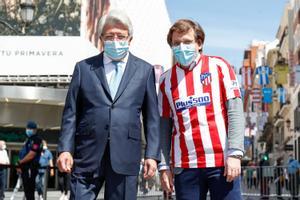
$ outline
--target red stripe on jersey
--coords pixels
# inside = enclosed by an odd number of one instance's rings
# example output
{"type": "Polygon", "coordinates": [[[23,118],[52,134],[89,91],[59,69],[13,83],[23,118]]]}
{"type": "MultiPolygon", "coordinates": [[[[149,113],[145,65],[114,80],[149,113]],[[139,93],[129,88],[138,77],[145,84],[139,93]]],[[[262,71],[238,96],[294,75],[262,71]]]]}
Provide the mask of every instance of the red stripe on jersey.
{"type": "Polygon", "coordinates": [[[160,86],[160,87],[162,94],[162,117],[166,117],[164,118],[170,117],[170,107],[165,91],[165,80],[163,80],[163,81],[160,86]]]}
{"type": "MultiPolygon", "coordinates": [[[[175,110],[178,119],[178,123],[180,135],[179,138],[180,142],[181,154],[181,158],[182,168],[189,168],[189,164],[188,151],[185,141],[184,133],[185,133],[184,121],[183,119],[182,112],[178,111],[177,113],[175,110]]],[[[179,96],[178,85],[179,85],[176,71],[177,67],[176,66],[172,68],[171,83],[172,96],[174,104],[174,107],[176,107],[175,104],[176,99],[180,97],[179,96]]]]}
{"type": "MultiPolygon", "coordinates": [[[[234,72],[233,68],[231,66],[227,61],[220,57],[215,57],[218,58],[223,61],[226,65],[228,69],[230,77],[230,80],[235,81],[237,81],[237,79],[234,72]]],[[[238,89],[234,89],[234,96],[237,97],[241,97],[241,95],[239,89],[237,88],[238,89]]]]}
{"type": "MultiPolygon", "coordinates": [[[[209,129],[212,144],[215,158],[215,166],[223,166],[224,164],[224,159],[223,150],[218,131],[216,123],[214,111],[214,106],[213,108],[214,103],[221,103],[219,102],[213,102],[212,92],[214,92],[211,88],[211,84],[205,85],[203,83],[203,93],[209,93],[210,95],[211,102],[210,104],[206,106],[206,113],[209,129]]],[[[203,74],[209,72],[209,57],[205,55],[202,63],[201,74],[203,74]]]]}
{"type": "MultiPolygon", "coordinates": [[[[201,137],[200,128],[198,117],[197,106],[189,109],[190,121],[192,129],[192,135],[195,148],[196,149],[197,161],[198,168],[204,168],[205,166],[205,154],[201,137]]],[[[194,81],[193,75],[193,71],[187,70],[185,70],[186,87],[187,95],[188,96],[194,95],[195,94],[194,81]]]]}

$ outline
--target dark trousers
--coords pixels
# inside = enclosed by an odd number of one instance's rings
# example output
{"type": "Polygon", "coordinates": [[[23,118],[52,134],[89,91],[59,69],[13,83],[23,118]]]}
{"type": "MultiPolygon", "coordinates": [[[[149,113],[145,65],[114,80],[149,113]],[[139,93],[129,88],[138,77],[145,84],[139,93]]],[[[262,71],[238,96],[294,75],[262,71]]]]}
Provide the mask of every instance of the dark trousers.
{"type": "Polygon", "coordinates": [[[59,189],[61,192],[62,193],[67,194],[69,189],[70,183],[70,174],[64,173],[59,172],[58,175],[58,183],[59,189]]]}
{"type": "Polygon", "coordinates": [[[216,167],[218,168],[194,169],[185,169],[179,174],[175,176],[175,183],[176,199],[185,200],[205,200],[207,196],[208,190],[210,193],[210,200],[242,200],[240,186],[240,178],[236,178],[233,182],[227,182],[225,177],[223,176],[224,168],[216,167]]]}
{"type": "Polygon", "coordinates": [[[2,167],[0,167],[0,200],[3,200],[5,196],[4,195],[5,188],[6,178],[6,169],[2,167]]]}
{"type": "Polygon", "coordinates": [[[44,194],[45,176],[45,173],[48,173],[44,171],[42,172],[41,173],[41,169],[37,175],[36,180],[36,189],[38,193],[39,196],[44,194]]]}
{"type": "Polygon", "coordinates": [[[261,186],[260,191],[261,199],[269,199],[270,191],[270,186],[269,181],[270,183],[270,178],[268,177],[261,177],[261,182],[260,180],[261,186]]]}
{"type": "Polygon", "coordinates": [[[93,174],[78,174],[72,173],[71,178],[71,193],[70,200],[91,200],[96,199],[101,188],[105,181],[105,191],[104,196],[105,200],[135,200],[136,198],[137,190],[136,186],[137,182],[137,176],[130,176],[126,175],[118,174],[112,169],[109,152],[109,146],[107,146],[104,155],[102,159],[101,164],[99,171],[99,176],[93,178],[93,174]]]}
{"type": "Polygon", "coordinates": [[[35,168],[23,167],[22,170],[22,174],[21,174],[24,190],[25,195],[26,199],[27,200],[35,200],[34,196],[35,190],[35,183],[36,177],[38,173],[38,168],[34,167],[35,168]]]}

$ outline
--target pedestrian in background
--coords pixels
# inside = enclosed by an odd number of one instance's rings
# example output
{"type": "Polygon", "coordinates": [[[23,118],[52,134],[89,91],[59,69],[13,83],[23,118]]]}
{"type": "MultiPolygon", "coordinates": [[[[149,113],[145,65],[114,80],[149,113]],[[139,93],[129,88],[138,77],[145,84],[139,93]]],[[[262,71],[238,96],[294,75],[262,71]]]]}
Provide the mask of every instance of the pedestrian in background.
{"type": "Polygon", "coordinates": [[[259,199],[269,199],[270,193],[270,183],[271,179],[273,176],[273,172],[271,169],[269,160],[268,155],[268,153],[263,153],[265,154],[260,154],[260,158],[259,165],[260,166],[259,171],[260,188],[260,192],[261,198],[259,199]]]}
{"type": "Polygon", "coordinates": [[[60,200],[66,200],[70,199],[68,197],[68,193],[70,185],[70,174],[66,173],[58,172],[58,183],[59,189],[61,193],[61,195],[59,199],[60,200]]]}
{"type": "Polygon", "coordinates": [[[173,191],[173,177],[169,167],[170,147],[172,146],[172,157],[174,166],[176,199],[184,199],[188,200],[205,199],[209,190],[211,199],[217,199],[238,200],[242,199],[240,187],[241,160],[244,150],[244,122],[243,105],[237,79],[232,66],[222,58],[214,56],[207,56],[202,53],[205,35],[203,29],[198,23],[188,19],[181,19],[174,23],[169,31],[167,40],[172,50],[176,60],[175,65],[160,77],[159,106],[161,118],[161,135],[162,161],[159,167],[161,174],[162,187],[169,192],[173,191]],[[173,123],[173,127],[169,123],[173,123]]]}
{"type": "Polygon", "coordinates": [[[20,175],[21,174],[26,200],[35,200],[34,196],[35,190],[35,183],[39,168],[39,162],[42,150],[42,139],[38,136],[37,131],[37,124],[33,121],[29,121],[26,126],[26,134],[28,138],[27,139],[25,143],[20,152],[20,159],[18,162],[17,171],[20,175]]]}
{"type": "Polygon", "coordinates": [[[52,154],[50,150],[48,150],[47,142],[44,140],[42,140],[43,148],[42,152],[41,153],[40,159],[39,161],[40,167],[38,171],[38,174],[36,178],[36,188],[39,196],[39,200],[43,200],[44,191],[45,179],[45,173],[48,172],[47,169],[49,165],[50,169],[50,176],[54,176],[54,171],[53,158],[52,154]]]}
{"type": "Polygon", "coordinates": [[[290,193],[291,195],[293,200],[298,200],[299,188],[299,173],[300,165],[298,161],[299,160],[294,159],[292,155],[290,155],[289,158],[288,163],[288,167],[287,172],[288,170],[289,184],[290,193]]]}
{"type": "Polygon", "coordinates": [[[284,198],[280,196],[283,194],[282,193],[282,189],[284,185],[284,181],[285,179],[284,174],[284,170],[282,164],[282,158],[278,158],[276,161],[274,174],[274,178],[275,178],[274,182],[276,186],[276,189],[277,199],[281,200],[284,198]]]}
{"type": "Polygon", "coordinates": [[[6,184],[7,173],[7,166],[4,165],[9,165],[10,163],[6,148],[6,144],[5,141],[1,140],[0,141],[0,200],[3,200],[5,197],[4,193],[6,184]]]}

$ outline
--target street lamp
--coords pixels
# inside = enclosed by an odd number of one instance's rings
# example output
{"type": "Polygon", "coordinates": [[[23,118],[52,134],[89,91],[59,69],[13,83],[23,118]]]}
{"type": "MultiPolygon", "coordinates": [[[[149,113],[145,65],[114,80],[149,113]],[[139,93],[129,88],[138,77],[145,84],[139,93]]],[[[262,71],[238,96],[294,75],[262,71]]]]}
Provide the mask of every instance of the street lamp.
{"type": "Polygon", "coordinates": [[[22,29],[22,33],[25,34],[26,25],[27,25],[33,21],[35,9],[36,7],[33,1],[34,0],[21,0],[20,4],[20,8],[21,12],[20,11],[21,18],[24,23],[24,27],[22,29]]]}

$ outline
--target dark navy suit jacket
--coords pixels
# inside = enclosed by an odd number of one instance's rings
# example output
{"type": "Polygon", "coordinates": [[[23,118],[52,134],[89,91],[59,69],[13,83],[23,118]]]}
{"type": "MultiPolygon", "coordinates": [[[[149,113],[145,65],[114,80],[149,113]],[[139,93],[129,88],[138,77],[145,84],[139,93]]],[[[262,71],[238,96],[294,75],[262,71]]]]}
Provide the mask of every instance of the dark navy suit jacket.
{"type": "Polygon", "coordinates": [[[59,139],[58,152],[72,152],[74,159],[74,173],[90,173],[97,174],[107,143],[109,142],[111,163],[113,169],[116,173],[128,175],[137,175],[139,170],[139,165],[141,157],[141,128],[140,115],[143,113],[144,130],[147,142],[145,157],[160,161],[159,148],[159,117],[155,87],[154,71],[152,66],[148,63],[136,57],[130,53],[126,67],[120,84],[114,100],[111,98],[108,84],[106,78],[103,62],[103,53],[84,60],[76,64],[72,79],[69,87],[62,119],[62,125],[59,139]]]}

